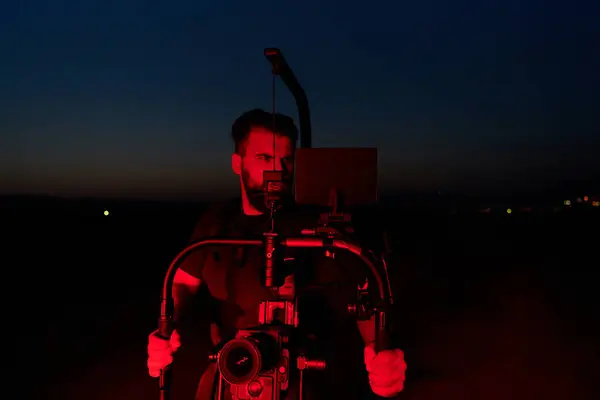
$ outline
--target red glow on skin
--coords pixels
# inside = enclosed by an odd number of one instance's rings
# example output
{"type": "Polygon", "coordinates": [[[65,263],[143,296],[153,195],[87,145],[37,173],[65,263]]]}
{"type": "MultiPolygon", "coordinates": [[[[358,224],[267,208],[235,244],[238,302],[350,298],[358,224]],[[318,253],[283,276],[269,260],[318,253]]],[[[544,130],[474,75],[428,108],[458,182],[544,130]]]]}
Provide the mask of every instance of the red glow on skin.
{"type": "MultiPolygon", "coordinates": [[[[267,129],[258,127],[252,129],[247,138],[242,155],[235,153],[232,156],[232,171],[241,178],[242,170],[247,170],[251,184],[261,188],[263,184],[263,175],[264,171],[273,170],[281,171],[284,167],[286,171],[293,173],[294,167],[294,159],[295,145],[289,137],[278,135],[267,129]]],[[[256,215],[261,213],[253,209],[248,200],[244,186],[241,184],[242,204],[244,211],[247,215],[256,215]]]]}

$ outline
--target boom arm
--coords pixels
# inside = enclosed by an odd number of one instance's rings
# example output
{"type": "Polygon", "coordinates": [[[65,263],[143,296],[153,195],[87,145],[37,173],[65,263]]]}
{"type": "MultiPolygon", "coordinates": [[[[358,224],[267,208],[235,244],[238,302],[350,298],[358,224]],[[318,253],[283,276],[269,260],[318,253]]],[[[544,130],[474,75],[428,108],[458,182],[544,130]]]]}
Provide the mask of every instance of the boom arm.
{"type": "Polygon", "coordinates": [[[272,66],[274,74],[278,75],[294,97],[298,111],[299,117],[300,139],[301,147],[306,148],[312,147],[312,132],[310,114],[307,96],[304,90],[298,81],[296,77],[278,48],[268,48],[264,50],[265,56],[272,66]]]}

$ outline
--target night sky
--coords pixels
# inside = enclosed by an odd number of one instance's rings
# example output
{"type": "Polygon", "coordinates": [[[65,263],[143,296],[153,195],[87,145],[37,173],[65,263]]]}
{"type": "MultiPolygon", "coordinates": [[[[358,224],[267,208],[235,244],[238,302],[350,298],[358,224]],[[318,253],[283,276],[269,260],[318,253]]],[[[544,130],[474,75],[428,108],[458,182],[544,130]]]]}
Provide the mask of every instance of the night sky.
{"type": "MultiPolygon", "coordinates": [[[[262,54],[265,47],[280,47],[308,94],[313,118],[314,146],[379,146],[383,189],[475,191],[493,187],[514,190],[559,180],[585,179],[600,171],[600,11],[599,2],[502,0],[488,1],[463,0],[381,1],[247,1],[21,0],[4,2],[0,9],[0,190],[4,193],[146,197],[202,196],[234,192],[238,184],[230,169],[231,142],[228,133],[234,117],[251,108],[272,109],[270,66],[262,54]]],[[[277,109],[296,117],[296,110],[290,93],[279,83],[277,109]]]]}

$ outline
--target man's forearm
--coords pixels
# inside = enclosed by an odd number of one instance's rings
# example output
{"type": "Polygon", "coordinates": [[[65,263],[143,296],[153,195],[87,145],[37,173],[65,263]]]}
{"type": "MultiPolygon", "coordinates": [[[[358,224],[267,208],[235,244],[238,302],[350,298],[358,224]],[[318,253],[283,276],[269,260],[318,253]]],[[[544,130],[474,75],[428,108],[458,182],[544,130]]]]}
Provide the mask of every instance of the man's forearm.
{"type": "Polygon", "coordinates": [[[365,345],[368,345],[375,342],[375,317],[373,317],[369,320],[363,321],[357,321],[358,328],[362,338],[365,345]]]}
{"type": "Polygon", "coordinates": [[[174,283],[172,291],[174,306],[174,320],[177,321],[185,317],[187,309],[196,293],[194,289],[189,287],[189,285],[174,283]]]}

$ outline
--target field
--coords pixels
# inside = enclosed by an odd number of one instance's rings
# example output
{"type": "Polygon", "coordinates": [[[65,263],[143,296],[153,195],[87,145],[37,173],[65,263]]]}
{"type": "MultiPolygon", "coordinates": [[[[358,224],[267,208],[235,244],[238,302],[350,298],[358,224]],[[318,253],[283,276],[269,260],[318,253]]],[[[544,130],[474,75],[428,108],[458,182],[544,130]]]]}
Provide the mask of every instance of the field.
{"type": "MultiPolygon", "coordinates": [[[[390,272],[397,303],[395,314],[409,366],[404,399],[510,400],[555,399],[582,400],[600,398],[599,345],[598,281],[600,208],[536,214],[453,214],[391,207],[386,215],[395,256],[390,272]]],[[[48,399],[158,399],[157,383],[146,374],[146,337],[156,326],[161,282],[165,269],[187,238],[203,205],[49,200],[12,200],[2,202],[2,234],[7,237],[4,267],[9,327],[7,347],[18,350],[18,357],[10,366],[21,398],[48,399]]],[[[182,350],[176,365],[174,400],[191,399],[207,353],[206,341],[198,339],[198,345],[182,350]]]]}

